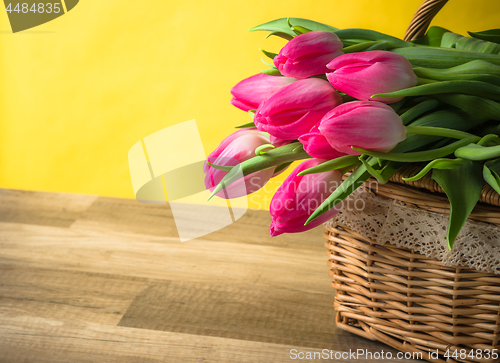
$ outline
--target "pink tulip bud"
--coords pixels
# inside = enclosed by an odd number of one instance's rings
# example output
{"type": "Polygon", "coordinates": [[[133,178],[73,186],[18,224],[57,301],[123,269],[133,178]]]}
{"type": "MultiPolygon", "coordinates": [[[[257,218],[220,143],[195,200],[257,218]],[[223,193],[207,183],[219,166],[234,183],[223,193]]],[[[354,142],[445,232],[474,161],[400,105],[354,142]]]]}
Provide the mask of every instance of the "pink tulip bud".
{"type": "Polygon", "coordinates": [[[272,221],[269,232],[271,236],[275,236],[285,233],[293,233],[302,232],[316,227],[330,219],[337,214],[341,207],[339,205],[331,209],[316,219],[306,226],[304,224],[312,213],[321,205],[342,182],[342,174],[337,170],[322,173],[300,176],[296,176],[299,172],[317,165],[326,161],[322,159],[310,159],[303,162],[297,167],[292,172],[285,180],[273,197],[270,206],[270,212],[272,221]]]}
{"type": "Polygon", "coordinates": [[[312,31],[297,36],[288,42],[274,59],[274,64],[284,76],[300,79],[309,77],[315,75],[323,74],[329,71],[326,65],[336,57],[343,54],[343,44],[335,33],[327,31],[312,31]]]}
{"type": "Polygon", "coordinates": [[[353,146],[374,151],[387,152],[394,148],[400,141],[404,140],[406,133],[406,129],[400,117],[391,107],[379,102],[355,101],[343,104],[327,113],[320,122],[319,130],[333,148],[347,154],[356,155],[361,154],[350,147],[353,146]]]}
{"type": "Polygon", "coordinates": [[[242,80],[231,89],[232,99],[230,103],[246,112],[250,110],[256,110],[263,99],[271,93],[276,90],[297,80],[293,78],[266,75],[261,73],[242,80]]]}
{"type": "MultiPolygon", "coordinates": [[[[230,135],[208,156],[207,161],[215,165],[228,166],[234,166],[255,156],[255,149],[260,146],[270,143],[269,134],[253,129],[241,129],[230,135]]],[[[227,199],[237,198],[254,192],[262,188],[269,180],[272,176],[276,167],[271,168],[256,172],[236,181],[217,194],[217,196],[227,199]]],[[[205,174],[205,187],[212,192],[227,173],[227,171],[219,170],[205,163],[203,170],[205,174]]]]}
{"type": "Polygon", "coordinates": [[[254,117],[254,122],[258,129],[264,131],[268,132],[272,135],[283,140],[294,140],[311,129],[331,109],[342,103],[342,99],[335,89],[326,81],[316,78],[310,78],[295,82],[281,88],[273,93],[261,103],[254,117]]]}
{"type": "Polygon", "coordinates": [[[345,156],[346,154],[336,150],[330,145],[323,134],[322,135],[318,128],[319,125],[315,125],[308,133],[304,134],[299,137],[299,141],[303,144],[305,151],[311,156],[315,158],[332,159],[337,158],[341,156],[345,156]]]}
{"type": "Polygon", "coordinates": [[[326,66],[335,72],[327,73],[327,77],[330,82],[336,89],[362,101],[377,101],[387,103],[395,103],[404,97],[380,97],[370,98],[373,94],[391,92],[415,86],[417,85],[417,78],[409,61],[401,55],[386,51],[366,51],[368,52],[351,53],[339,56],[326,66]]]}
{"type": "Polygon", "coordinates": [[[288,144],[292,141],[290,140],[284,140],[276,137],[272,135],[270,135],[270,138],[271,144],[275,146],[276,147],[280,147],[288,144]]]}

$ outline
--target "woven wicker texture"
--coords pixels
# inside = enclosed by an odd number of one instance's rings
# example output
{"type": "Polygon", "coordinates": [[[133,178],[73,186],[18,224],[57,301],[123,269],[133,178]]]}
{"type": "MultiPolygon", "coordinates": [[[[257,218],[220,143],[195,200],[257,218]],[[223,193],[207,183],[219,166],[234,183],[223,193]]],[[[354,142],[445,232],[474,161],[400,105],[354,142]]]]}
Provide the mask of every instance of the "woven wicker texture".
{"type": "Polygon", "coordinates": [[[388,244],[382,246],[350,231],[332,227],[325,234],[329,258],[330,274],[333,278],[332,287],[336,288],[335,307],[337,314],[337,327],[373,340],[377,340],[405,352],[423,352],[423,358],[433,362],[498,362],[498,359],[443,359],[428,359],[428,351],[438,349],[443,355],[448,349],[452,351],[466,349],[468,355],[471,349],[486,351],[497,348],[500,336],[500,276],[460,267],[443,267],[437,260],[388,244]]]}
{"type": "MultiPolygon", "coordinates": [[[[442,189],[431,177],[431,173],[426,174],[422,179],[415,181],[406,181],[402,179],[411,177],[417,174],[423,167],[423,165],[417,164],[408,164],[396,173],[394,175],[390,180],[394,182],[428,190],[433,192],[444,193],[442,189]]],[[[496,206],[500,206],[500,195],[496,191],[492,189],[490,185],[485,183],[480,198],[480,202],[496,206]]]]}
{"type": "MultiPolygon", "coordinates": [[[[500,359],[485,354],[486,350],[496,349],[499,354],[500,326],[500,276],[460,266],[446,267],[438,260],[389,244],[382,245],[345,228],[335,226],[327,228],[325,234],[332,286],[336,289],[335,306],[337,313],[336,323],[338,327],[371,340],[377,340],[405,352],[422,352],[424,360],[446,363],[474,363],[478,362],[499,363],[500,359]],[[447,352],[461,351],[467,354],[455,358],[443,356],[447,352]],[[439,350],[440,356],[435,359],[429,356],[428,352],[439,350]]],[[[406,182],[402,178],[415,175],[423,167],[418,165],[408,165],[393,176],[390,182],[371,191],[381,197],[395,199],[419,209],[441,213],[449,213],[449,203],[438,184],[427,175],[417,182],[406,182]]],[[[431,21],[448,0],[426,0],[418,9],[405,35],[405,40],[412,40],[424,35],[431,21]]],[[[500,196],[488,186],[484,186],[480,202],[469,218],[500,225],[500,196]]]]}
{"type": "Polygon", "coordinates": [[[430,24],[432,20],[435,16],[440,10],[449,0],[426,0],[417,10],[410,24],[405,33],[404,40],[410,41],[420,37],[424,36],[426,31],[430,24]]]}

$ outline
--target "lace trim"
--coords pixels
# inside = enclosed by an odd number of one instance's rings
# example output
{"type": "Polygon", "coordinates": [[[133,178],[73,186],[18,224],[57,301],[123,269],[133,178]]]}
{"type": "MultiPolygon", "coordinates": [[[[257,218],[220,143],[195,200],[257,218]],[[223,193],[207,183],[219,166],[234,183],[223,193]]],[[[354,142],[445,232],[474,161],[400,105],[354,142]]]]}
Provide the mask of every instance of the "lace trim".
{"type": "Polygon", "coordinates": [[[467,221],[456,240],[452,252],[447,248],[446,239],[446,233],[448,222],[448,215],[421,210],[415,207],[410,207],[399,201],[385,198],[371,194],[360,188],[344,201],[342,211],[325,225],[329,226],[339,225],[347,228],[381,244],[390,243],[402,248],[413,249],[420,254],[440,260],[443,266],[467,266],[476,270],[491,273],[500,274],[500,228],[496,225],[473,221],[467,221]]]}

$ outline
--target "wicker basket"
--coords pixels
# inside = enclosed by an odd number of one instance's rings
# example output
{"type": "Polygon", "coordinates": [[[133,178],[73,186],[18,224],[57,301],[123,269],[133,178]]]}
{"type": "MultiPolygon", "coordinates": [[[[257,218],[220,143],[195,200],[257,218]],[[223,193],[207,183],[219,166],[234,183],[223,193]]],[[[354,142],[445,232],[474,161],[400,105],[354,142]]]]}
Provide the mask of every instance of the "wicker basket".
{"type": "MultiPolygon", "coordinates": [[[[445,267],[438,260],[389,244],[381,245],[339,225],[327,228],[325,233],[330,272],[333,279],[332,285],[336,290],[334,307],[337,311],[336,320],[337,327],[372,340],[377,340],[404,352],[421,352],[424,360],[435,362],[500,362],[492,353],[495,348],[500,357],[499,343],[500,337],[500,275],[481,272],[463,266],[445,267]]],[[[424,210],[449,214],[449,204],[438,185],[428,177],[410,185],[401,185],[402,177],[415,175],[414,167],[407,167],[394,176],[389,183],[377,186],[378,197],[395,199],[424,210]]],[[[428,0],[418,9],[404,39],[412,39],[423,35],[431,21],[447,0],[428,0]]],[[[482,204],[475,209],[470,218],[500,225],[500,196],[488,187],[484,188],[481,199],[482,204]]]]}

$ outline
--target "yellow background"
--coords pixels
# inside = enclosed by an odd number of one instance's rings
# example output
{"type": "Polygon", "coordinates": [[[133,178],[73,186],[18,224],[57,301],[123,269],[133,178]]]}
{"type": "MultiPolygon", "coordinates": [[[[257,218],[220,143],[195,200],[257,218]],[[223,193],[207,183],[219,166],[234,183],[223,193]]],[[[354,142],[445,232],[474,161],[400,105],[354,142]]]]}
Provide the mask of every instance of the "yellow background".
{"type": "MultiPolygon", "coordinates": [[[[277,52],[284,43],[280,38],[264,40],[265,32],[248,33],[247,29],[264,22],[286,16],[308,18],[340,28],[357,27],[369,28],[401,37],[421,0],[281,1],[260,0],[238,1],[207,0],[165,1],[82,0],[71,12],[51,22],[21,33],[11,34],[6,12],[0,15],[1,76],[0,133],[0,187],[18,189],[69,192],[133,198],[127,158],[128,149],[140,139],[163,128],[196,118],[206,153],[211,152],[225,136],[234,131],[231,127],[251,121],[246,114],[230,105],[230,88],[240,80],[267,68],[261,62],[259,48],[277,52]]],[[[463,34],[468,30],[477,31],[499,27],[500,0],[451,0],[432,23],[463,34]]],[[[265,207],[262,192],[251,199],[250,208],[265,207]]]]}

